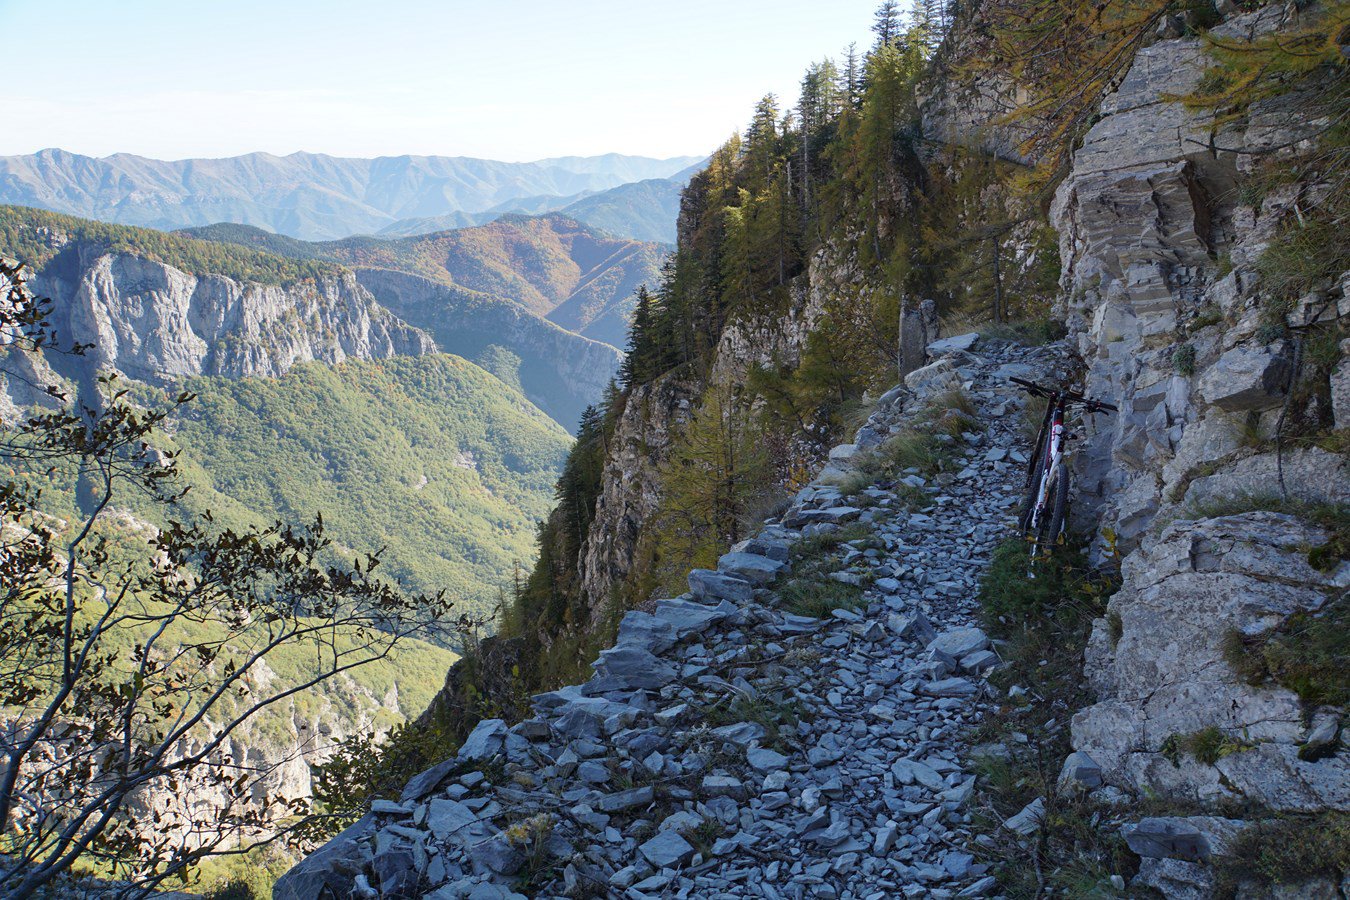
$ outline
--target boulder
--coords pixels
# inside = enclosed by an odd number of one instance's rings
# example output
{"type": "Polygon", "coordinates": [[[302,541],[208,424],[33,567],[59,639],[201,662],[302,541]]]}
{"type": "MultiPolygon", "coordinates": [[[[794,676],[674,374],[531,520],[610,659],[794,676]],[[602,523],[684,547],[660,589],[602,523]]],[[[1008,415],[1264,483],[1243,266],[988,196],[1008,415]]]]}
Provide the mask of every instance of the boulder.
{"type": "MultiPolygon", "coordinates": [[[[657,601],[654,616],[671,623],[680,639],[702,632],[708,627],[722,620],[735,609],[725,602],[716,607],[681,599],[666,599],[657,601]]],[[[719,578],[725,578],[714,573],[708,573],[719,578]]],[[[706,572],[709,570],[693,570],[697,572],[706,572]]],[[[725,579],[730,582],[737,579],[725,579]]]]}
{"type": "Polygon", "coordinates": [[[1201,375],[1198,386],[1201,394],[1209,404],[1229,412],[1259,411],[1279,406],[1283,400],[1292,368],[1289,359],[1269,346],[1242,345],[1227,351],[1201,375]]]}
{"type": "Polygon", "coordinates": [[[460,760],[478,760],[489,759],[502,751],[508,734],[508,728],[505,722],[499,719],[485,719],[478,723],[459,749],[457,756],[460,760]]]}
{"type": "Polygon", "coordinates": [[[688,585],[695,598],[728,600],[740,604],[749,603],[753,597],[753,586],[745,580],[705,569],[692,569],[688,576],[688,585]]]}
{"type": "Polygon", "coordinates": [[[1192,862],[1205,862],[1222,855],[1246,823],[1242,821],[1208,816],[1185,817],[1152,817],[1122,828],[1122,834],[1131,851],[1142,857],[1177,859],[1192,862]]]}
{"type": "Polygon", "coordinates": [[[1045,813],[1045,798],[1037,798],[1029,803],[1015,815],[1004,821],[1003,826],[1007,829],[1021,835],[1029,835],[1038,830],[1045,813]]]}
{"type": "Polygon", "coordinates": [[[949,337],[934,341],[928,345],[927,350],[930,356],[940,356],[944,354],[961,351],[968,351],[973,347],[980,337],[977,331],[965,334],[949,337]]]}
{"type": "Polygon", "coordinates": [[[785,563],[752,553],[730,552],[720,557],[718,561],[718,570],[723,573],[759,585],[771,583],[785,567],[785,563]]]}
{"type": "Polygon", "coordinates": [[[405,785],[399,800],[404,803],[417,801],[432,793],[440,784],[458,765],[458,759],[452,758],[443,761],[415,776],[405,785]]]}
{"type": "Polygon", "coordinates": [[[659,653],[673,646],[677,641],[679,636],[672,622],[643,611],[631,610],[625,614],[620,624],[615,645],[637,647],[653,653],[659,653]]]}
{"type": "Polygon", "coordinates": [[[627,690],[657,690],[674,680],[679,671],[670,663],[639,647],[621,645],[602,652],[594,665],[597,673],[618,679],[627,690]]]}
{"type": "Polygon", "coordinates": [[[376,830],[376,818],[374,814],[368,814],[303,859],[278,880],[273,889],[273,900],[323,900],[328,897],[351,898],[356,876],[360,874],[371,857],[368,842],[376,830]]]}
{"type": "Polygon", "coordinates": [[[674,830],[662,830],[640,846],[639,851],[650,864],[659,869],[673,868],[684,864],[693,856],[695,849],[674,830]]]}
{"type": "Polygon", "coordinates": [[[888,627],[900,637],[925,645],[931,643],[937,636],[936,631],[922,611],[916,611],[908,616],[892,615],[888,621],[888,627]]]}
{"type": "Polygon", "coordinates": [[[986,650],[990,645],[989,637],[980,629],[973,627],[949,629],[931,640],[927,647],[933,658],[940,660],[952,668],[956,667],[961,659],[978,651],[986,650]]]}
{"type": "Polygon", "coordinates": [[[1061,790],[1095,789],[1103,784],[1101,767],[1087,754],[1080,751],[1076,751],[1069,754],[1062,767],[1058,780],[1058,784],[1061,790]]]}
{"type": "Polygon", "coordinates": [[[950,358],[944,357],[928,365],[910,372],[904,378],[905,387],[921,399],[925,400],[940,393],[961,387],[961,380],[956,371],[956,367],[950,358]]]}
{"type": "Polygon", "coordinates": [[[464,844],[486,835],[486,827],[475,812],[461,802],[443,798],[437,798],[429,802],[425,826],[438,840],[458,844],[464,844]]]}
{"type": "Polygon", "coordinates": [[[654,799],[653,789],[649,784],[602,796],[593,806],[601,812],[610,814],[637,807],[644,807],[650,805],[654,799]]]}

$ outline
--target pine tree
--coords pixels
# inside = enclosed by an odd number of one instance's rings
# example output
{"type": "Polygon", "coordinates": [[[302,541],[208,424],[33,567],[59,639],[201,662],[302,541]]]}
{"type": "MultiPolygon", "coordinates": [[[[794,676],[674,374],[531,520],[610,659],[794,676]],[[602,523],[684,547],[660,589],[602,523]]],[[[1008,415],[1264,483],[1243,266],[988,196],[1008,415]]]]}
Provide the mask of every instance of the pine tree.
{"type": "Polygon", "coordinates": [[[653,340],[653,319],[652,298],[645,285],[638,287],[634,312],[629,329],[628,350],[620,368],[620,381],[625,389],[648,382],[658,374],[657,348],[653,340]]]}
{"type": "Polygon", "coordinates": [[[855,109],[861,97],[862,87],[862,74],[861,63],[857,48],[856,43],[850,43],[845,50],[845,61],[840,80],[840,91],[849,109],[855,109]]]}
{"type": "Polygon", "coordinates": [[[900,37],[903,31],[900,8],[898,0],[883,0],[882,4],[875,12],[872,30],[876,37],[874,49],[878,49],[889,45],[900,37]]]}

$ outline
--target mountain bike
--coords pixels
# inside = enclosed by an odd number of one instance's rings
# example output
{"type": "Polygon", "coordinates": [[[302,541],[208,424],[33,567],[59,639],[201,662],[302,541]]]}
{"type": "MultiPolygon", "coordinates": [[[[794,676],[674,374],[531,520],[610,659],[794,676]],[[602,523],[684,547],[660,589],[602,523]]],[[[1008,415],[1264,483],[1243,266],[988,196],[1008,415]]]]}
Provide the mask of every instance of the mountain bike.
{"type": "Polygon", "coordinates": [[[1036,440],[1035,448],[1029,459],[1025,485],[1026,494],[1019,519],[1019,530],[1031,544],[1031,560],[1035,560],[1042,550],[1058,542],[1065,533],[1070,480],[1064,445],[1072,438],[1066,430],[1065,415],[1069,406],[1080,406],[1090,414],[1103,411],[1119,412],[1116,406],[1067,389],[1040,385],[1014,376],[1011,381],[1033,396],[1046,398],[1049,402],[1036,440]]]}

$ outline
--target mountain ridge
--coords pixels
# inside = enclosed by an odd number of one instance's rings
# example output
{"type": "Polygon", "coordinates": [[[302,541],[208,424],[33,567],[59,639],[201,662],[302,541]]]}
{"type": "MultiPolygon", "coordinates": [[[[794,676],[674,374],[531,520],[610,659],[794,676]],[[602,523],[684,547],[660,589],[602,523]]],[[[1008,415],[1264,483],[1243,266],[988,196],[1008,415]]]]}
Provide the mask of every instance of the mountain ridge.
{"type": "Polygon", "coordinates": [[[34,154],[0,157],[0,201],[126,224],[169,230],[226,221],[255,225],[279,233],[315,240],[374,233],[401,220],[460,214],[471,215],[510,205],[513,200],[549,196],[573,198],[583,193],[604,191],[632,181],[669,177],[696,165],[701,157],[674,157],[662,160],[613,154],[599,157],[564,157],[536,162],[510,163],[475,158],[407,155],[366,159],[299,152],[283,156],[263,152],[213,159],[158,160],[123,152],[97,158],[50,147],[34,154]]]}
{"type": "Polygon", "coordinates": [[[358,269],[384,269],[416,275],[445,286],[503,298],[580,336],[621,348],[627,340],[628,318],[637,286],[656,282],[666,249],[653,242],[616,238],[560,212],[535,216],[507,213],[484,225],[405,237],[353,236],[331,242],[305,242],[248,226],[220,223],[176,232],[205,240],[239,244],[305,261],[326,261],[358,269]]]}
{"type": "Polygon", "coordinates": [[[567,330],[507,298],[408,273],[396,293],[374,296],[390,282],[375,270],[359,270],[318,256],[314,245],[234,225],[232,233],[261,239],[261,244],[203,240],[184,234],[103,223],[31,208],[0,206],[0,253],[24,259],[35,272],[37,289],[55,299],[59,331],[95,345],[93,352],[103,364],[152,381],[190,375],[278,376],[298,362],[426,354],[439,349],[469,358],[520,390],[565,429],[573,429],[584,407],[595,400],[617,368],[620,354],[614,347],[567,330]],[[385,304],[405,294],[419,298],[414,306],[420,325],[412,325],[385,304]]]}

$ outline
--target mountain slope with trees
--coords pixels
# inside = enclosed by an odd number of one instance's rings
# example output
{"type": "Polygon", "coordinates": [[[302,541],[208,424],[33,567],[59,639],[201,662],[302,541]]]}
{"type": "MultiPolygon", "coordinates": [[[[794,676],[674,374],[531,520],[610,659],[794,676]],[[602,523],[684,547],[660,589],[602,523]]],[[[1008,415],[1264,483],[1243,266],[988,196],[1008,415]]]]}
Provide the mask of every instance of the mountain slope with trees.
{"type": "Polygon", "coordinates": [[[666,250],[653,242],[614,238],[558,212],[539,216],[505,215],[486,225],[401,238],[354,237],[332,242],[307,243],[244,226],[221,224],[183,231],[194,237],[261,248],[301,260],[328,260],[359,269],[388,269],[413,274],[444,285],[510,301],[569,330],[615,346],[623,345],[635,290],[641,284],[655,282],[666,250]]]}

